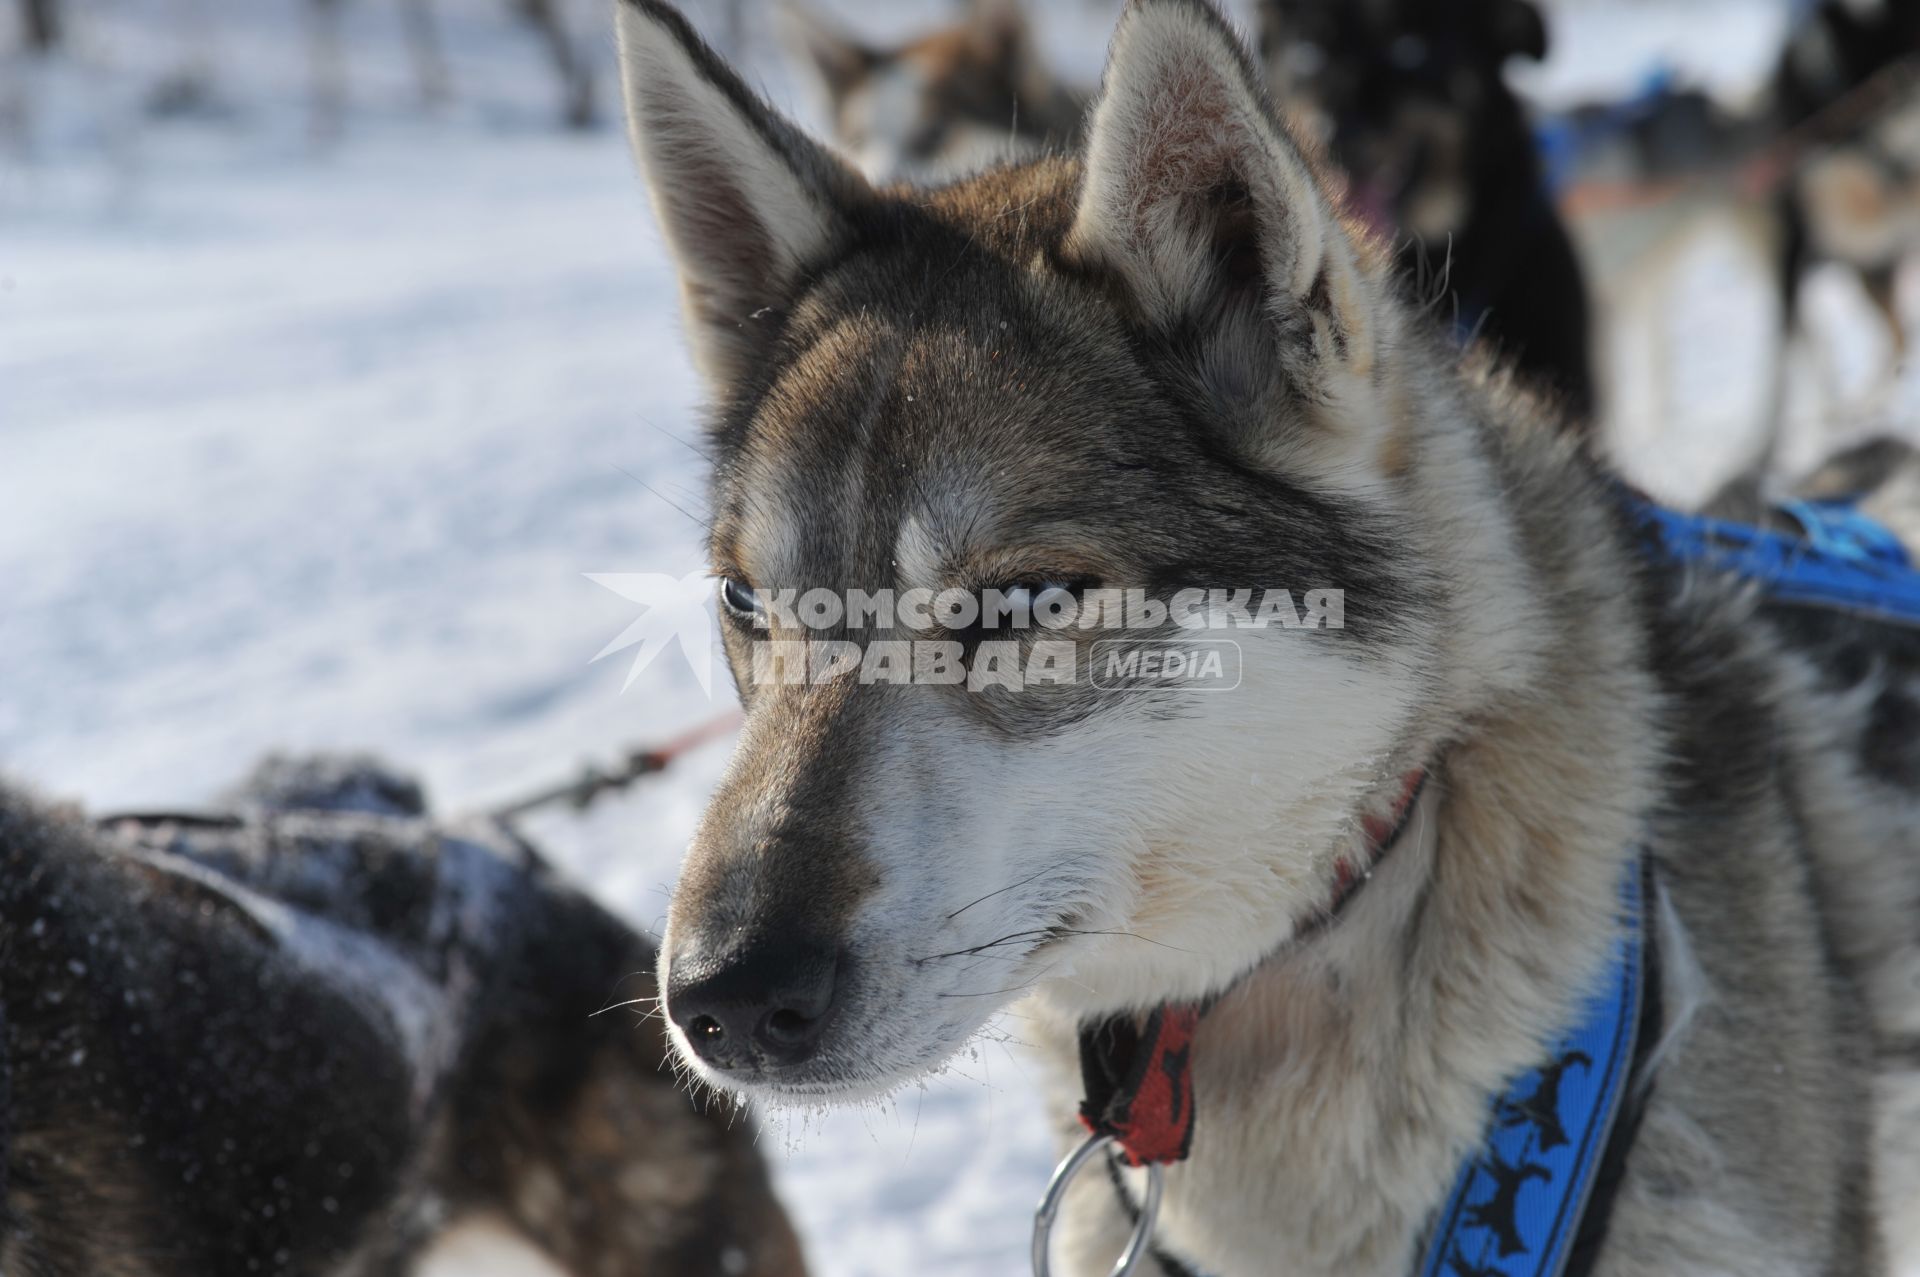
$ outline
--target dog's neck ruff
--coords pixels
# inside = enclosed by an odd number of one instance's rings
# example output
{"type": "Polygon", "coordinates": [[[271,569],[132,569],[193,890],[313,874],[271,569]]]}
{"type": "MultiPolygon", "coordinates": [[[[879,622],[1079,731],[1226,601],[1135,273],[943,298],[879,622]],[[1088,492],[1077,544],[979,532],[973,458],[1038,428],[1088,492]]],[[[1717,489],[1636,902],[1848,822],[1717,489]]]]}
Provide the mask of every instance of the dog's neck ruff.
{"type": "MultiPolygon", "coordinates": [[[[1579,1017],[1540,1064],[1516,1076],[1490,1106],[1483,1143],[1469,1153],[1420,1246],[1412,1277],[1570,1277],[1590,1271],[1604,1237],[1613,1199],[1652,1081],[1645,1070],[1661,1024],[1660,985],[1647,915],[1654,898],[1651,861],[1636,854],[1620,884],[1619,931],[1604,975],[1581,1006],[1579,1017]]],[[[1091,1138],[1057,1170],[1036,1222],[1034,1272],[1045,1277],[1047,1233],[1067,1182],[1107,1144],[1118,1150],[1118,1161],[1149,1171],[1149,1191],[1144,1208],[1121,1196],[1137,1227],[1113,1277],[1125,1277],[1148,1252],[1164,1167],[1189,1156],[1195,1124],[1191,1048],[1209,1003],[1158,1006],[1142,1023],[1123,1015],[1083,1028],[1079,1047],[1085,1095],[1079,1115],[1091,1138]]],[[[1334,901],[1316,929],[1336,919],[1403,835],[1425,783],[1424,770],[1407,774],[1390,818],[1368,820],[1364,858],[1338,867],[1334,901]]],[[[1172,1256],[1157,1255],[1168,1272],[1198,1277],[1172,1256]]]]}
{"type": "MultiPolygon", "coordinates": [[[[1165,1004],[1153,1010],[1143,1024],[1124,1014],[1083,1026],[1079,1044],[1084,1093],[1079,1118],[1092,1135],[1110,1138],[1133,1167],[1176,1162],[1188,1156],[1194,1119],[1190,1049],[1199,1021],[1217,998],[1201,1003],[1165,1004]]],[[[1427,771],[1423,768],[1406,773],[1389,816],[1368,816],[1363,822],[1365,841],[1360,855],[1342,857],[1336,864],[1333,900],[1325,912],[1303,929],[1300,939],[1319,931],[1337,919],[1372,876],[1374,870],[1400,840],[1424,786],[1427,771]]]]}

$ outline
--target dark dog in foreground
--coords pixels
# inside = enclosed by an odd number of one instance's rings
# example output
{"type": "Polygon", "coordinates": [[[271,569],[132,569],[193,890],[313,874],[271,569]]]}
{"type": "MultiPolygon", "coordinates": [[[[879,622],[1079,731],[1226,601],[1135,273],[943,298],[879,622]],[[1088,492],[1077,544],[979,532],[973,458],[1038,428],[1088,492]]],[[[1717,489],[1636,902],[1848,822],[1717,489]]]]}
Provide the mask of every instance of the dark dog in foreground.
{"type": "Polygon", "coordinates": [[[279,765],[256,775],[229,816],[121,818],[97,825],[0,788],[0,1271],[11,1277],[222,1277],[259,1273],[364,1277],[407,1272],[444,1232],[471,1219],[506,1226],[577,1277],[800,1277],[800,1251],[746,1127],[674,1084],[659,1031],[607,1006],[652,994],[653,949],[632,930],[557,877],[520,841],[497,827],[451,829],[428,821],[416,786],[377,769],[279,765]]]}
{"type": "Polygon", "coordinates": [[[1508,354],[1526,379],[1555,393],[1574,424],[1591,421],[1595,403],[1587,293],[1575,249],[1548,192],[1526,111],[1502,77],[1510,58],[1543,59],[1548,39],[1540,14],[1525,0],[1399,0],[1367,5],[1335,0],[1261,0],[1261,51],[1277,98],[1316,134],[1349,177],[1348,206],[1398,245],[1403,268],[1463,337],[1482,336],[1508,354]]]}

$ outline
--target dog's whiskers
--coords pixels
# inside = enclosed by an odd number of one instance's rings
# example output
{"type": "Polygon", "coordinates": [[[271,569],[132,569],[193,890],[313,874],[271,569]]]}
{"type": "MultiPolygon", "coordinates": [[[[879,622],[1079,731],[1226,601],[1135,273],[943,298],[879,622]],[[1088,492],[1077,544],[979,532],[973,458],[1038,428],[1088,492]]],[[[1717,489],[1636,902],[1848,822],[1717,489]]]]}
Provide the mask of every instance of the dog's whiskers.
{"type": "Polygon", "coordinates": [[[613,1003],[592,1013],[588,1018],[594,1018],[612,1011],[628,1007],[649,1003],[657,1004],[662,1000],[656,995],[648,995],[613,1003]]]}
{"type": "Polygon", "coordinates": [[[1034,987],[1043,978],[1044,974],[1024,983],[1004,988],[958,993],[943,992],[935,995],[940,998],[966,998],[1000,996],[1017,992],[1034,987]]]}
{"type": "Polygon", "coordinates": [[[1015,932],[980,945],[958,950],[912,958],[911,960],[917,964],[940,959],[977,955],[987,950],[1032,937],[1050,937],[1056,929],[1049,927],[1015,932]]]}
{"type": "Polygon", "coordinates": [[[1052,867],[1048,866],[1027,877],[979,897],[949,914],[945,920],[950,921],[977,905],[989,899],[1029,884],[1048,873],[1052,867]]]}
{"type": "Polygon", "coordinates": [[[948,958],[978,956],[989,950],[1035,936],[1050,940],[1073,936],[1092,937],[1121,937],[1134,939],[1176,952],[1187,953],[1192,951],[1130,931],[1118,929],[1081,929],[1055,925],[1049,927],[1012,933],[977,946],[942,953],[913,957],[909,959],[917,964],[948,958]]]}

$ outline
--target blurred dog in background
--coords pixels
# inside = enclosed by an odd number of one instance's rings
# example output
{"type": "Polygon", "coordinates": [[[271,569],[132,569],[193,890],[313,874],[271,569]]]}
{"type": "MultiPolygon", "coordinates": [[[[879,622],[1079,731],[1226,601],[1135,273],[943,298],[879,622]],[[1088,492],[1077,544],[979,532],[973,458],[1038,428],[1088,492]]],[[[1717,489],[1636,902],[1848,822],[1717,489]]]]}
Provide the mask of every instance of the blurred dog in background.
{"type": "Polygon", "coordinates": [[[1587,294],[1578,257],[1549,195],[1526,112],[1503,78],[1502,67],[1513,57],[1540,59],[1547,53],[1547,34],[1540,15],[1526,0],[1369,0],[1261,0],[1260,46],[1277,99],[1349,175],[1348,206],[1395,243],[1417,289],[1463,337],[1482,336],[1510,355],[1525,378],[1555,394],[1575,424],[1590,421],[1595,405],[1587,294]]]}
{"type": "Polygon", "coordinates": [[[826,97],[835,142],[875,180],[934,180],[956,176],[1000,160],[1026,158],[1049,147],[1070,148],[1078,138],[1088,95],[1060,82],[1046,65],[1016,0],[972,0],[960,22],[888,49],[868,44],[794,0],[781,8],[784,40],[800,64],[812,73],[826,97]]]}
{"type": "Polygon", "coordinates": [[[1907,0],[1822,1],[1796,31],[1775,74],[1773,98],[1779,128],[1805,132],[1781,201],[1785,227],[1780,272],[1789,318],[1797,315],[1800,286],[1812,264],[1834,262],[1854,272],[1889,328],[1896,362],[1904,354],[1908,339],[1895,296],[1899,263],[1920,244],[1920,7],[1907,0]]]}
{"type": "Polygon", "coordinates": [[[556,876],[526,844],[495,824],[456,828],[430,822],[418,786],[375,764],[314,760],[268,764],[215,816],[133,816],[95,824],[0,788],[0,1272],[35,1277],[235,1277],[257,1273],[367,1277],[403,1273],[468,1223],[516,1234],[573,1277],[803,1277],[800,1249],[745,1125],[674,1084],[657,1022],[635,1027],[633,1012],[596,1016],[612,1004],[652,1004],[654,949],[624,924],[556,876]]]}

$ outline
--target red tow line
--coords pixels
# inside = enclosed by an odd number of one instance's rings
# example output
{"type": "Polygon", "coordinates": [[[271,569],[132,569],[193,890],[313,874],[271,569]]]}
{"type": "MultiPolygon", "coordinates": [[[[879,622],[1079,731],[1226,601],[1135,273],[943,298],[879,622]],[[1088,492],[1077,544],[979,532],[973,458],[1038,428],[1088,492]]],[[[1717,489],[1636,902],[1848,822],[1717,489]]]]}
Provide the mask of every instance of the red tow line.
{"type": "Polygon", "coordinates": [[[610,770],[587,764],[573,780],[550,786],[521,799],[493,808],[489,813],[495,820],[510,821],[541,808],[563,803],[580,812],[605,793],[626,788],[643,777],[667,770],[678,757],[737,730],[744,715],[734,708],[659,745],[628,750],[622,762],[610,770]]]}

